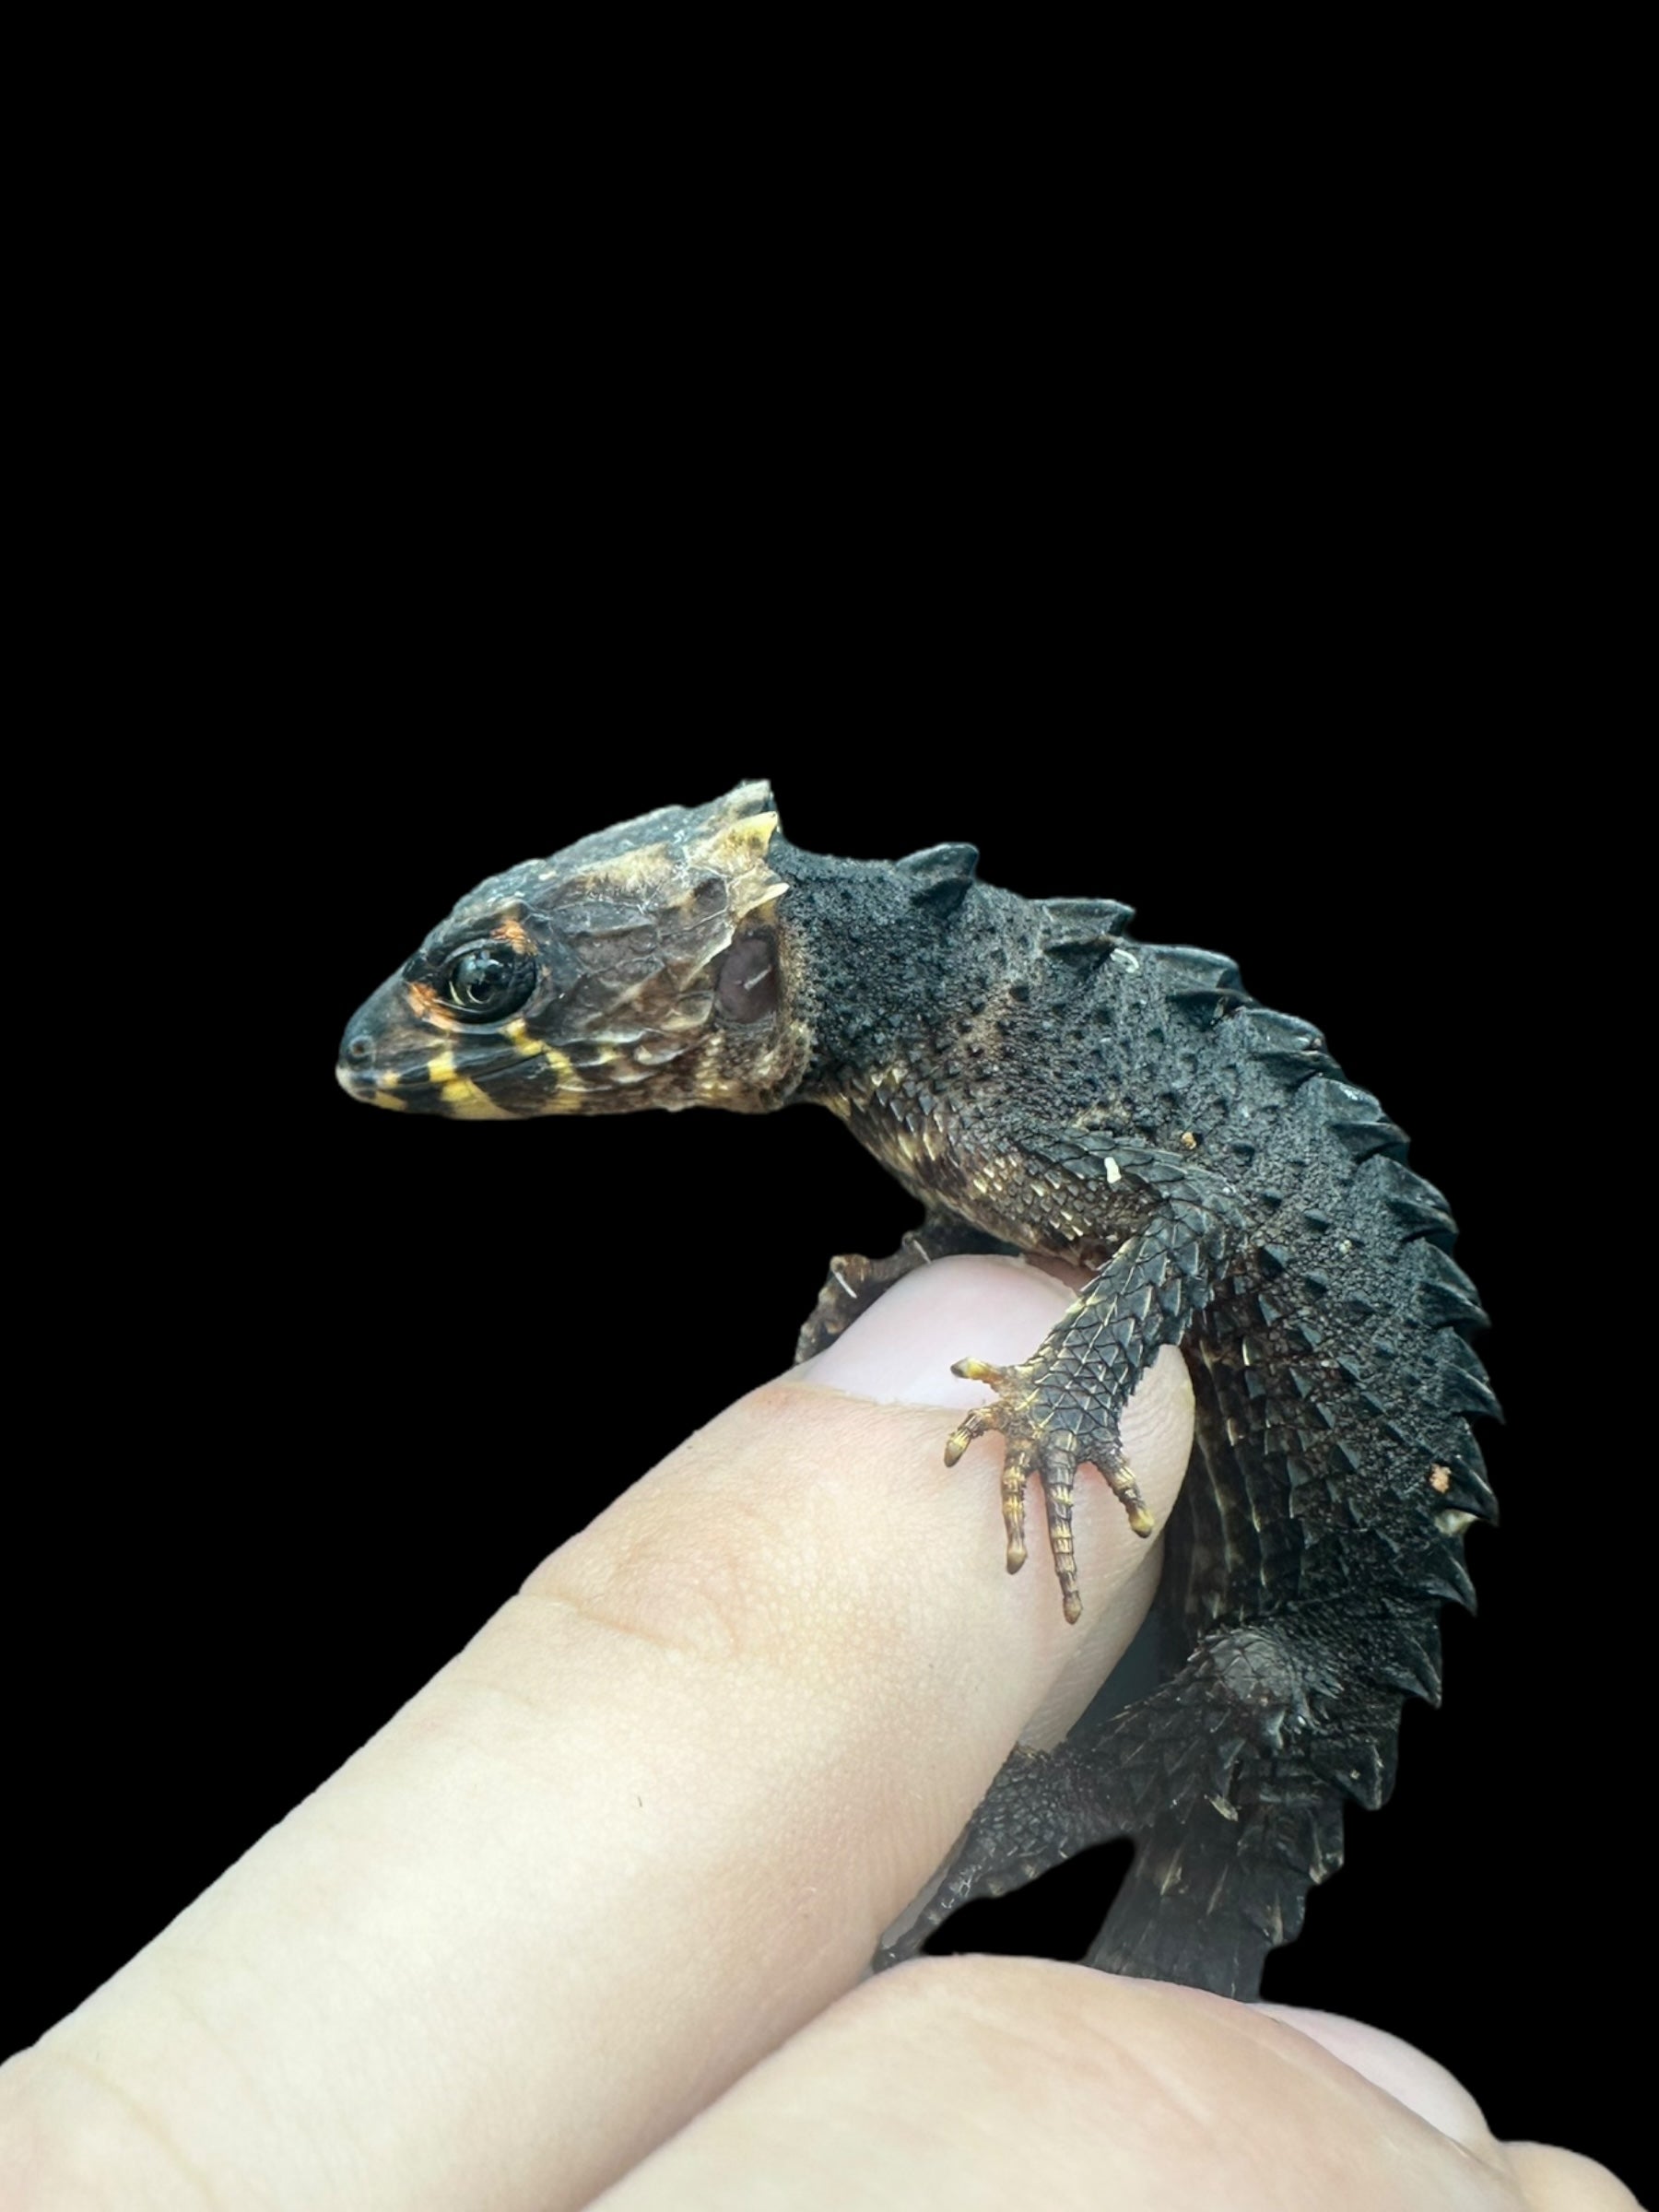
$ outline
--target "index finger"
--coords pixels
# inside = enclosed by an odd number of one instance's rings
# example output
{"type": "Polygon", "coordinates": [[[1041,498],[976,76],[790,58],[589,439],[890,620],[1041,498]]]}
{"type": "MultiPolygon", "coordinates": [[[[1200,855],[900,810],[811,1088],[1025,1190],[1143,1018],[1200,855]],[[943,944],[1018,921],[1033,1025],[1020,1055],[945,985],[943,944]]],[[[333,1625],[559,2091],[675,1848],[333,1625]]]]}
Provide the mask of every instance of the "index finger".
{"type": "MultiPolygon", "coordinates": [[[[1041,1564],[1006,1581],[990,1445],[947,1473],[939,1406],[952,1401],[947,1361],[969,1347],[1003,1359],[1029,1352],[1066,1301],[1054,1284],[1002,1262],[962,1261],[901,1283],[849,1337],[826,1389],[807,1374],[754,1394],[688,1441],[557,1555],[363,1751],[24,2061],[8,2086],[55,2157],[70,2131],[93,2167],[119,2162],[124,2203],[141,2203],[147,2160],[160,2199],[185,2175],[240,2202],[253,2176],[272,2201],[327,2205],[581,2204],[858,1978],[880,1932],[939,1863],[1024,1723],[1057,1691],[1075,1701],[1138,1625],[1158,1566],[1100,1484],[1078,1492],[1077,1555],[1095,1643],[1066,1629],[1041,1564]],[[904,1404],[908,1376],[935,1404],[904,1404]]],[[[1186,1460],[1184,1372],[1175,1361],[1137,1395],[1124,1434],[1160,1522],[1186,1460]]]]}

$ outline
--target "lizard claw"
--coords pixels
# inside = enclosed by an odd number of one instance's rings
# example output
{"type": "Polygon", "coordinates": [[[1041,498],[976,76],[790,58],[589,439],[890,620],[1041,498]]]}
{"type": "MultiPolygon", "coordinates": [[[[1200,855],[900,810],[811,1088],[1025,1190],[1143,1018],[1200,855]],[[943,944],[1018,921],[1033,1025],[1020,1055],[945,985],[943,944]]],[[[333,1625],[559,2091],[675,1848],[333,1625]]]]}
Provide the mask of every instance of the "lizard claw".
{"type": "Polygon", "coordinates": [[[1133,1470],[1120,1447],[1115,1442],[1096,1455],[1096,1463],[1108,1484],[1124,1507],[1132,1531],[1142,1539],[1149,1538],[1155,1531],[1156,1522],[1145,1500],[1133,1470]]]}
{"type": "Polygon", "coordinates": [[[953,1363],[950,1371],[959,1378],[983,1382],[999,1391],[1006,1389],[1010,1379],[1008,1371],[971,1356],[953,1363]]]}
{"type": "Polygon", "coordinates": [[[1011,1574],[1018,1572],[1026,1561],[1024,1518],[1025,1495],[1030,1479],[1036,1470],[1021,1446],[1010,1441],[1006,1453],[1002,1477],[1002,1508],[1006,1534],[1006,1571],[1011,1574]]]}
{"type": "Polygon", "coordinates": [[[970,1410],[947,1440],[944,1452],[945,1465],[954,1466],[973,1441],[980,1436],[1000,1429],[1002,1425],[1000,1406],[994,1405],[970,1410]]]}

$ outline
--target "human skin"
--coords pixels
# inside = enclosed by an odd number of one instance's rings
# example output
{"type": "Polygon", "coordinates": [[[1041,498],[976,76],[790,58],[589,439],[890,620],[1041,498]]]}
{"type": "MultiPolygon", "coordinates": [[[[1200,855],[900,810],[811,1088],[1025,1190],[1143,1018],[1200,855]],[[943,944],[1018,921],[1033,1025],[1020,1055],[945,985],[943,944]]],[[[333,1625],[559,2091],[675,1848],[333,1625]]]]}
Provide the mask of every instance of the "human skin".
{"type": "MultiPolygon", "coordinates": [[[[865,1983],[876,1939],[935,1871],[1013,1741],[1062,1731],[1132,1637],[1156,1586],[1159,1546],[1138,1541],[1101,1484],[1079,1486],[1076,1528],[1085,1619],[1068,1630],[1041,1548],[1017,1581],[1005,1577],[991,1441],[946,1471],[939,1409],[984,1401],[946,1371],[954,1357],[1021,1358],[1062,1310],[1067,1292],[1013,1262],[964,1259],[910,1277],[819,1360],[732,1406],[563,1546],[388,1725],[111,1981],[0,2074],[0,2202],[23,2207],[521,2207],[577,2206],[614,2184],[607,2206],[1050,2202],[1269,2206],[1535,2206],[1571,2212],[1635,2202],[1606,2171],[1561,2152],[1496,2145],[1469,2098],[1432,2062],[1351,2022],[1286,2014],[1037,1960],[928,1959],[865,1983]]],[[[1160,1524],[1187,1460],[1191,1403],[1179,1357],[1166,1352],[1128,1410],[1124,1441],[1160,1524]]],[[[580,1439],[550,1437],[549,1467],[581,1479],[580,1439]]]]}

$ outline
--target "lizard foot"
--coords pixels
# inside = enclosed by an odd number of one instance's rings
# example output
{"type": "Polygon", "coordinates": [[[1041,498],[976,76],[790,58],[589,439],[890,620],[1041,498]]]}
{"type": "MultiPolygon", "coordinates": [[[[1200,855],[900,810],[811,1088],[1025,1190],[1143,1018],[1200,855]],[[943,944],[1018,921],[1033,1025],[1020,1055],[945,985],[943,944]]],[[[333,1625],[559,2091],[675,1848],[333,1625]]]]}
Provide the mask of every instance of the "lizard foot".
{"type": "Polygon", "coordinates": [[[920,1266],[947,1256],[966,1253],[1012,1253],[1017,1248],[962,1223],[935,1216],[904,1236],[899,1252],[884,1259],[872,1259],[861,1254],[839,1254],[830,1262],[830,1270],[813,1312],[799,1333],[794,1359],[798,1364],[828,1347],[890,1287],[920,1266]]]}
{"type": "Polygon", "coordinates": [[[1049,1362],[1041,1348],[1030,1360],[1006,1369],[970,1357],[953,1364],[953,1374],[988,1384],[999,1394],[994,1404],[971,1410],[946,1441],[945,1464],[954,1466],[976,1438],[995,1430],[1006,1440],[1001,1501],[1007,1539],[1007,1571],[1018,1572],[1027,1559],[1024,1522],[1026,1490],[1033,1476],[1041,1478],[1050,1543],[1066,1620],[1074,1624],[1082,1613],[1071,1534],[1076,1473],[1080,1464],[1094,1463],[1124,1508],[1132,1529],[1143,1538],[1152,1535],[1155,1523],[1119,1441],[1115,1416],[1087,1437],[1067,1425],[1065,1406],[1055,1402],[1049,1362]]]}
{"type": "Polygon", "coordinates": [[[873,1260],[862,1254],[839,1254],[830,1260],[829,1272],[813,1312],[800,1331],[794,1358],[797,1363],[814,1356],[841,1335],[882,1291],[905,1274],[914,1263],[901,1253],[885,1260],[873,1260]]]}

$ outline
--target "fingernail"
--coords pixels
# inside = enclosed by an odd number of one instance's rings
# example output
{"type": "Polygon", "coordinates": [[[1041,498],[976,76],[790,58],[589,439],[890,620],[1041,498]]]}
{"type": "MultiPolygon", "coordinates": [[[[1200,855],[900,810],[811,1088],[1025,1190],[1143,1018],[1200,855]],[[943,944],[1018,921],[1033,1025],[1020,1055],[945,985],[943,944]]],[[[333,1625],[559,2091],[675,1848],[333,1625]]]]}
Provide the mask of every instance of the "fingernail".
{"type": "Polygon", "coordinates": [[[792,1371],[788,1380],[829,1387],[878,1403],[912,1404],[958,1410],[987,1402],[987,1386],[951,1374],[952,1362],[969,1357],[996,1364],[1020,1361],[1037,1347],[1075,1295],[1057,1281],[1010,1258],[964,1257],[939,1261],[918,1268],[887,1291],[827,1349],[792,1371]]]}
{"type": "Polygon", "coordinates": [[[1461,2083],[1432,2058],[1388,2032],[1339,2015],[1260,2002],[1251,2008],[1296,2029],[1451,2139],[1477,2153],[1490,2147],[1491,2137],[1479,2107],[1461,2083]]]}

